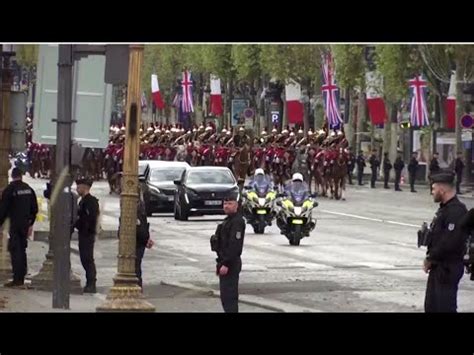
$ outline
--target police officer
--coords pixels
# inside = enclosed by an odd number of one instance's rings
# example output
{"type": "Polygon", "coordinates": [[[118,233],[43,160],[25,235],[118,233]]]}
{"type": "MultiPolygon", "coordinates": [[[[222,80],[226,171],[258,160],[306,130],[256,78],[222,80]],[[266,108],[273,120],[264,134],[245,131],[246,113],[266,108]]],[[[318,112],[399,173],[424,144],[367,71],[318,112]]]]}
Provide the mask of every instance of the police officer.
{"type": "Polygon", "coordinates": [[[348,176],[349,184],[352,185],[353,185],[352,179],[353,177],[353,173],[356,163],[356,159],[355,155],[352,151],[352,147],[350,147],[348,148],[349,152],[349,156],[347,164],[348,170],[348,176]]]}
{"type": "Polygon", "coordinates": [[[34,190],[27,184],[22,181],[22,171],[15,167],[12,171],[11,176],[13,181],[6,187],[2,194],[0,202],[0,227],[8,217],[10,221],[8,249],[10,253],[13,273],[13,280],[3,285],[6,287],[22,286],[27,272],[27,257],[26,253],[27,243],[27,238],[32,234],[32,227],[35,221],[38,210],[37,199],[34,190]]]}
{"type": "Polygon", "coordinates": [[[432,176],[432,191],[434,202],[439,202],[440,206],[430,227],[427,249],[427,255],[424,261],[423,266],[425,273],[429,273],[425,299],[425,312],[457,312],[457,297],[458,285],[464,270],[463,260],[468,233],[462,226],[463,219],[467,211],[466,206],[458,200],[454,186],[454,174],[450,172],[442,172],[432,176]]]}
{"type": "Polygon", "coordinates": [[[371,175],[371,188],[375,188],[375,184],[377,177],[377,169],[378,169],[380,165],[380,161],[376,155],[376,149],[372,150],[372,154],[369,160],[370,165],[372,174],[371,175]]]}
{"type": "Polygon", "coordinates": [[[385,189],[389,189],[388,183],[390,174],[390,170],[392,169],[392,165],[389,158],[388,153],[389,152],[385,152],[384,155],[383,167],[384,175],[384,187],[385,189]]]}
{"type": "Polygon", "coordinates": [[[86,274],[86,285],[84,289],[84,293],[96,293],[96,269],[93,255],[94,251],[94,246],[98,220],[99,214],[99,208],[98,199],[90,194],[90,189],[92,186],[92,181],[85,178],[76,181],[78,194],[81,198],[78,208],[78,219],[74,226],[78,230],[79,244],[79,250],[81,262],[86,274]]]}
{"type": "Polygon", "coordinates": [[[357,167],[358,181],[358,185],[362,186],[363,184],[362,180],[363,178],[363,172],[366,165],[364,156],[362,150],[360,150],[357,159],[357,167]]]}
{"type": "Polygon", "coordinates": [[[412,194],[417,192],[414,188],[415,181],[416,179],[416,175],[419,163],[418,164],[417,156],[417,152],[412,152],[412,157],[408,166],[409,178],[410,186],[412,194]]]}
{"type": "Polygon", "coordinates": [[[395,191],[402,191],[400,187],[400,184],[402,172],[405,166],[405,165],[402,158],[402,153],[399,149],[397,152],[397,156],[396,160],[394,164],[395,176],[395,191]]]}
{"type": "Polygon", "coordinates": [[[237,193],[224,201],[224,211],[227,215],[222,224],[218,225],[215,235],[211,237],[211,249],[217,252],[217,258],[216,273],[219,277],[220,285],[220,295],[223,308],[226,313],[238,313],[238,289],[239,275],[242,267],[241,256],[243,247],[245,232],[245,222],[240,211],[237,193]]]}
{"type": "Polygon", "coordinates": [[[454,170],[456,174],[456,193],[458,194],[462,194],[460,190],[460,186],[462,181],[462,176],[465,165],[464,165],[462,157],[462,152],[457,152],[457,157],[455,161],[455,166],[454,170]]]}

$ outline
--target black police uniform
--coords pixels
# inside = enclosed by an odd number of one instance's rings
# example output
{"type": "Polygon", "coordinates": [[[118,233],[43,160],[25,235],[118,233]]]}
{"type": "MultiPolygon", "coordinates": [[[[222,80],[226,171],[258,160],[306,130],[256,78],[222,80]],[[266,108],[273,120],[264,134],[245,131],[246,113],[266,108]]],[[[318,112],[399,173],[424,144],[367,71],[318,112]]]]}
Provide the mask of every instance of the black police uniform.
{"type": "Polygon", "coordinates": [[[455,170],[454,168],[456,175],[456,190],[457,194],[461,194],[460,187],[462,180],[462,176],[465,164],[464,166],[464,164],[461,158],[456,158],[455,163],[455,170]]]}
{"type": "Polygon", "coordinates": [[[411,192],[416,192],[414,188],[415,181],[416,179],[416,175],[418,167],[419,164],[417,159],[414,157],[412,157],[408,166],[409,177],[409,181],[411,190],[411,192]]]}
{"type": "Polygon", "coordinates": [[[397,157],[397,158],[394,164],[395,176],[395,191],[401,191],[400,186],[401,175],[405,165],[401,157],[397,157]]]}
{"type": "Polygon", "coordinates": [[[364,168],[366,166],[365,159],[363,155],[364,154],[359,154],[359,156],[357,158],[357,165],[358,183],[359,185],[363,185],[362,181],[364,168]]]}
{"type": "Polygon", "coordinates": [[[375,154],[372,154],[369,160],[369,162],[371,166],[372,175],[371,176],[371,188],[375,188],[375,184],[377,176],[377,170],[380,165],[380,161],[378,159],[375,154]]]}
{"type": "Polygon", "coordinates": [[[355,155],[351,152],[349,155],[349,159],[347,164],[348,166],[348,176],[349,184],[352,185],[353,185],[352,178],[353,173],[356,163],[356,159],[355,155]]]}
{"type": "Polygon", "coordinates": [[[96,269],[93,255],[96,231],[99,214],[99,208],[98,199],[90,194],[85,195],[79,203],[78,212],[78,219],[76,222],[74,227],[78,230],[80,259],[86,273],[86,288],[91,288],[95,289],[96,279],[96,269]]]}
{"type": "Polygon", "coordinates": [[[13,273],[13,283],[19,285],[23,284],[27,271],[27,257],[26,252],[29,227],[34,224],[38,210],[37,199],[34,190],[27,184],[20,180],[10,182],[3,192],[0,204],[0,225],[3,225],[4,221],[8,218],[10,219],[10,227],[9,231],[10,237],[8,244],[8,249],[10,253],[13,273]]]}
{"type": "MultiPolygon", "coordinates": [[[[146,210],[143,201],[139,200],[137,204],[137,213],[136,236],[136,252],[135,265],[136,275],[138,280],[138,284],[141,288],[143,286],[142,275],[142,269],[141,267],[146,247],[150,237],[149,230],[149,224],[147,219],[146,210]]],[[[121,220],[119,217],[119,222],[118,237],[120,237],[120,232],[121,220]]]]}
{"type": "MultiPolygon", "coordinates": [[[[462,226],[462,222],[467,212],[466,206],[455,197],[445,203],[441,203],[430,227],[431,232],[429,237],[427,255],[427,259],[432,264],[429,274],[427,285],[425,300],[425,312],[456,312],[457,308],[457,297],[458,285],[464,271],[463,259],[465,251],[468,234],[462,226]]],[[[451,174],[440,173],[432,176],[432,183],[441,182],[454,183],[454,176],[451,174]]]]}
{"type": "Polygon", "coordinates": [[[389,188],[388,184],[390,173],[391,168],[392,170],[392,165],[388,156],[388,155],[389,154],[385,155],[383,164],[384,178],[384,188],[388,189],[389,188]]]}
{"type": "Polygon", "coordinates": [[[217,245],[216,250],[218,258],[216,260],[216,273],[219,274],[219,268],[223,265],[229,268],[227,275],[223,276],[219,275],[220,285],[220,295],[223,308],[226,313],[235,313],[239,311],[238,302],[238,291],[239,275],[242,267],[241,256],[243,247],[245,232],[245,222],[239,209],[237,213],[227,216],[221,225],[216,229],[217,245]]]}

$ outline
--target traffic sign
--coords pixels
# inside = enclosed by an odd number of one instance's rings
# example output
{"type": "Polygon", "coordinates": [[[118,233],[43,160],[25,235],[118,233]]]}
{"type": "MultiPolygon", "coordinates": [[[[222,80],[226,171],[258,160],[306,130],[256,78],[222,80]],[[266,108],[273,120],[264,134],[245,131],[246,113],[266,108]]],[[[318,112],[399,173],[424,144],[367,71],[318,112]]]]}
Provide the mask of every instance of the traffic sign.
{"type": "Polygon", "coordinates": [[[474,120],[472,116],[468,114],[465,114],[461,119],[461,123],[462,127],[468,129],[472,127],[474,122],[474,120]]]}

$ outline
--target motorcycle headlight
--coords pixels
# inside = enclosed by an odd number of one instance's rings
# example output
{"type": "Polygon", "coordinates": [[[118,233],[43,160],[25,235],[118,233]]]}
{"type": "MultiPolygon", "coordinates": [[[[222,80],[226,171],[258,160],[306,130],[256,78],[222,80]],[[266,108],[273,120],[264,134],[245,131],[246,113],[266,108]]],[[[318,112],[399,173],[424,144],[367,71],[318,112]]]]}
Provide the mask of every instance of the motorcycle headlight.
{"type": "Polygon", "coordinates": [[[302,212],[302,207],[294,207],[294,213],[298,216],[300,216],[302,212]]]}
{"type": "Polygon", "coordinates": [[[267,200],[264,198],[258,198],[258,202],[260,206],[264,206],[265,205],[267,200]]]}

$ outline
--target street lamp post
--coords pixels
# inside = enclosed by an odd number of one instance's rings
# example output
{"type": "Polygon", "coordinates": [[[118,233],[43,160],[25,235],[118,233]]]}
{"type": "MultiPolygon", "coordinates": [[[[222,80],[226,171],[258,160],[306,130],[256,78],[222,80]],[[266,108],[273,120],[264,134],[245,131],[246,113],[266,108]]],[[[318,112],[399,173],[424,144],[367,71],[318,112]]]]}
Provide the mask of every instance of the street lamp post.
{"type": "Polygon", "coordinates": [[[110,290],[105,303],[97,307],[97,311],[102,312],[116,311],[127,312],[133,312],[140,311],[151,312],[155,311],[155,307],[144,299],[136,275],[135,265],[136,245],[136,228],[138,193],[138,165],[139,143],[139,129],[141,121],[140,88],[140,82],[144,45],[130,45],[130,54],[127,97],[126,131],[121,201],[121,221],[118,260],[118,271],[114,279],[114,285],[110,290]]]}
{"type": "MultiPolygon", "coordinates": [[[[10,99],[11,81],[10,58],[16,54],[13,50],[13,45],[0,45],[0,62],[1,66],[0,71],[1,78],[0,101],[1,106],[0,111],[0,199],[2,191],[8,186],[8,172],[10,168],[9,156],[10,146],[10,99]]],[[[9,254],[4,245],[6,241],[6,233],[0,232],[0,279],[9,278],[11,275],[11,263],[9,254]]],[[[2,227],[5,228],[6,224],[2,227]]]]}

